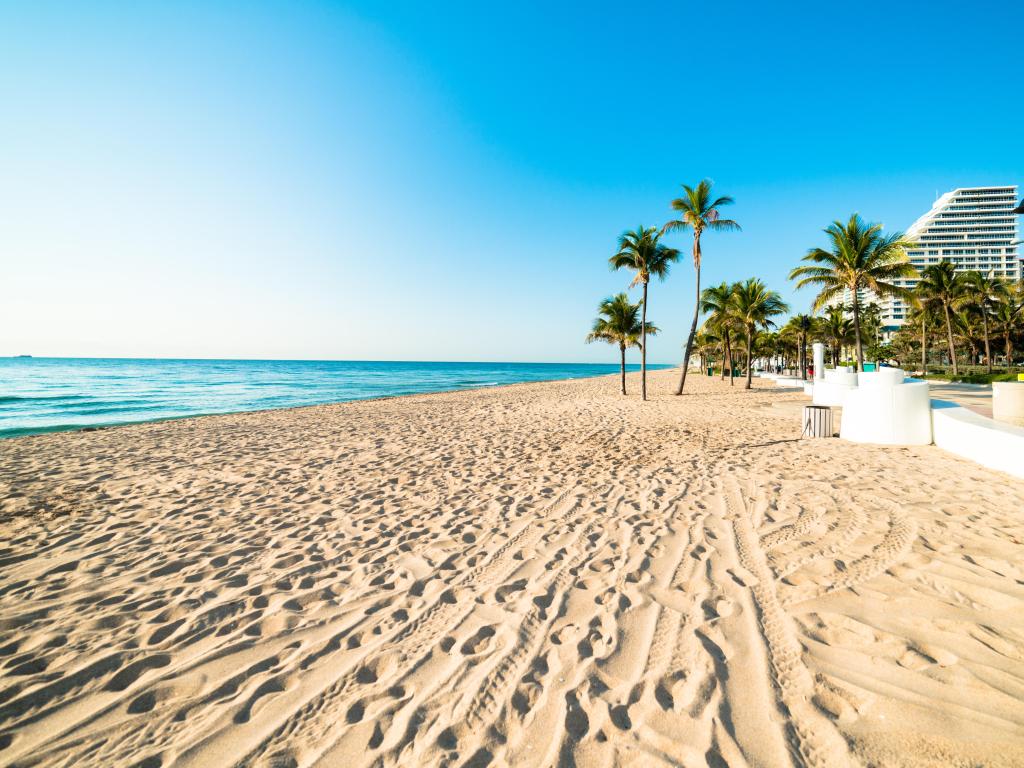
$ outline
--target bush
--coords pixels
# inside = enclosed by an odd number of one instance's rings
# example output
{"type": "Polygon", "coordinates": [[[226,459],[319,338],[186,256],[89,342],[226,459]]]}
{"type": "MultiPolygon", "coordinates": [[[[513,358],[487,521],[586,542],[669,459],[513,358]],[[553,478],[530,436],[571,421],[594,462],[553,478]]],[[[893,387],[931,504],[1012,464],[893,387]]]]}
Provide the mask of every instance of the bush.
{"type": "Polygon", "coordinates": [[[938,370],[929,370],[929,373],[922,378],[930,380],[943,380],[960,383],[987,385],[993,382],[1012,381],[1017,381],[1017,373],[995,373],[991,374],[983,373],[970,373],[953,376],[950,372],[938,370]]]}

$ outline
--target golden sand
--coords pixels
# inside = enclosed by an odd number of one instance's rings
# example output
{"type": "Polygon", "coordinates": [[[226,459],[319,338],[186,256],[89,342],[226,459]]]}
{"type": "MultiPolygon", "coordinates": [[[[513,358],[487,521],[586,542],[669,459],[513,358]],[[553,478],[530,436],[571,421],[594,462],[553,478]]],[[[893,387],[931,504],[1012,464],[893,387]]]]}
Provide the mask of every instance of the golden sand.
{"type": "Polygon", "coordinates": [[[0,441],[0,676],[0,764],[82,766],[669,766],[1024,765],[1024,483],[931,448],[891,448],[799,439],[799,422],[783,404],[800,396],[693,377],[683,398],[668,394],[676,372],[652,374],[652,402],[618,396],[616,377],[217,417],[0,441]]]}

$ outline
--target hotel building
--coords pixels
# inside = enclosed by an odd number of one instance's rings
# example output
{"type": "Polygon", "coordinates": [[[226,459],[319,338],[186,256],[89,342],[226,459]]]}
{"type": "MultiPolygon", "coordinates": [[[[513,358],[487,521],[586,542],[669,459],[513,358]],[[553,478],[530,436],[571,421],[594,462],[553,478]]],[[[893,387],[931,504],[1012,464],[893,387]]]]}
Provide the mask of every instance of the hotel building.
{"type": "MultiPolygon", "coordinates": [[[[1022,261],[1018,251],[1016,186],[958,188],[939,197],[928,212],[915,221],[906,232],[907,238],[918,245],[907,253],[912,263],[919,271],[930,265],[943,261],[951,261],[958,272],[977,271],[1011,280],[1018,280],[1022,274],[1022,261]]],[[[883,299],[880,303],[884,331],[888,335],[904,324],[909,310],[907,302],[897,299],[883,299]]],[[[919,280],[911,278],[894,282],[911,289],[919,280]]],[[[870,302],[875,297],[865,294],[864,299],[870,302]]]]}

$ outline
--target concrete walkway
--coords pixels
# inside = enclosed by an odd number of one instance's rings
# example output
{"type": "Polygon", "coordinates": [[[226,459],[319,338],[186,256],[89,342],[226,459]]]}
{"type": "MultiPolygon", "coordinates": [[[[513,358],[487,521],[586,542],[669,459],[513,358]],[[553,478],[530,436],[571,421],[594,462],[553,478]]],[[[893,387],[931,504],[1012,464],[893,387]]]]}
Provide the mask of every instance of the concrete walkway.
{"type": "Polygon", "coordinates": [[[933,399],[945,400],[967,408],[988,418],[992,418],[992,389],[990,385],[981,385],[954,383],[944,383],[931,381],[929,385],[930,395],[933,399]]]}

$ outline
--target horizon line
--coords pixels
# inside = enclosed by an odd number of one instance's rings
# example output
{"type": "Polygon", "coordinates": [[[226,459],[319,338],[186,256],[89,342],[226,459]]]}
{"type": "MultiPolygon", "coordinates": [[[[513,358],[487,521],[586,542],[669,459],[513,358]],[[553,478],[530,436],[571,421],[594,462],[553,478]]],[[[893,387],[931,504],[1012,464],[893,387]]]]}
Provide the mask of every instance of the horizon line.
{"type": "MultiPolygon", "coordinates": [[[[117,360],[123,361],[132,360],[190,362],[304,362],[317,363],[340,362],[365,363],[443,363],[513,365],[518,364],[543,365],[619,365],[618,361],[606,363],[600,362],[505,360],[443,360],[397,359],[392,360],[307,358],[189,357],[147,357],[125,356],[62,356],[17,354],[0,356],[0,360],[117,360]]],[[[675,363],[654,362],[648,361],[647,366],[660,365],[675,366],[675,363]]],[[[641,365],[637,362],[626,365],[641,365]]]]}

